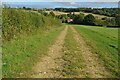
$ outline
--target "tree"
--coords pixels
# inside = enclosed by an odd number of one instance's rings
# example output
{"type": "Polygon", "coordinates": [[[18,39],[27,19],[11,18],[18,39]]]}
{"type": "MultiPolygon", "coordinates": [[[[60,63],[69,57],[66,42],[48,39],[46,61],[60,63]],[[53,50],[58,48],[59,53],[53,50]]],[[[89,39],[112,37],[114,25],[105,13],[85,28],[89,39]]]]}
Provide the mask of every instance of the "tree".
{"type": "Polygon", "coordinates": [[[40,13],[44,15],[44,16],[48,16],[49,14],[47,12],[43,11],[40,13]]]}
{"type": "Polygon", "coordinates": [[[63,16],[62,21],[63,24],[64,22],[65,24],[66,20],[63,16]]]}
{"type": "Polygon", "coordinates": [[[87,15],[86,15],[84,19],[84,24],[93,25],[94,25],[95,21],[95,17],[91,14],[87,15]]]}
{"type": "Polygon", "coordinates": [[[25,5],[23,8],[24,9],[26,9],[25,5]]]}
{"type": "Polygon", "coordinates": [[[75,15],[75,17],[73,19],[73,23],[78,24],[83,23],[84,18],[84,14],[78,14],[80,15],[75,15]]]}
{"type": "Polygon", "coordinates": [[[112,26],[116,26],[116,23],[115,18],[111,18],[110,22],[112,26]]]}
{"type": "Polygon", "coordinates": [[[49,14],[52,16],[55,16],[55,14],[51,11],[49,14]]]}
{"type": "Polygon", "coordinates": [[[115,20],[117,25],[120,26],[120,14],[118,15],[116,15],[115,20]]]}

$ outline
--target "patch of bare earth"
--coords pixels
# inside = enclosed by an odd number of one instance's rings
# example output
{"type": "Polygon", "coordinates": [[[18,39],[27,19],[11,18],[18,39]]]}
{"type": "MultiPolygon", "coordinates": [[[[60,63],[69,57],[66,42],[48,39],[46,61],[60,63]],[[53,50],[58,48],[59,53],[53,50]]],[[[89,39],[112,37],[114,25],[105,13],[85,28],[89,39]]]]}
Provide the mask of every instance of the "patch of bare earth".
{"type": "Polygon", "coordinates": [[[104,78],[111,77],[111,75],[109,71],[107,70],[106,69],[103,65],[99,60],[96,54],[92,53],[90,47],[88,47],[88,46],[80,34],[72,27],[70,28],[72,29],[74,33],[74,37],[75,39],[78,43],[80,45],[81,53],[83,57],[85,62],[85,66],[86,66],[84,70],[84,71],[86,74],[87,75],[91,78],[104,78]]]}
{"type": "Polygon", "coordinates": [[[65,27],[65,28],[60,34],[57,38],[54,44],[50,46],[48,53],[48,55],[42,58],[33,69],[34,70],[34,74],[30,77],[37,78],[56,78],[63,77],[60,75],[62,74],[55,70],[58,69],[61,67],[59,63],[58,65],[59,62],[56,61],[60,61],[56,59],[59,59],[61,57],[61,53],[62,47],[64,43],[64,39],[66,35],[67,31],[67,28],[69,27],[65,27]]]}

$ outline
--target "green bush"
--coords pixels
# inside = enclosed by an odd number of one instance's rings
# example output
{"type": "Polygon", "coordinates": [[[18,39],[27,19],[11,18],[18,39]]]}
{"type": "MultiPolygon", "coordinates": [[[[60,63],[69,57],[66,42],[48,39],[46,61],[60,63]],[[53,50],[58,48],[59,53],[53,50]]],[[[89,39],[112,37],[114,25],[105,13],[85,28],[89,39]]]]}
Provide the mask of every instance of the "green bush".
{"type": "Polygon", "coordinates": [[[56,15],[51,11],[49,14],[54,17],[56,15]]]}
{"type": "Polygon", "coordinates": [[[90,25],[94,25],[95,21],[95,17],[91,14],[87,14],[89,15],[86,15],[84,19],[84,23],[90,25]]]}
{"type": "Polygon", "coordinates": [[[120,25],[120,14],[118,15],[116,15],[115,19],[116,21],[116,23],[119,27],[120,25]]]}
{"type": "Polygon", "coordinates": [[[75,15],[75,17],[73,19],[73,23],[78,24],[84,23],[83,22],[84,18],[84,14],[78,14],[80,15],[75,15]]]}

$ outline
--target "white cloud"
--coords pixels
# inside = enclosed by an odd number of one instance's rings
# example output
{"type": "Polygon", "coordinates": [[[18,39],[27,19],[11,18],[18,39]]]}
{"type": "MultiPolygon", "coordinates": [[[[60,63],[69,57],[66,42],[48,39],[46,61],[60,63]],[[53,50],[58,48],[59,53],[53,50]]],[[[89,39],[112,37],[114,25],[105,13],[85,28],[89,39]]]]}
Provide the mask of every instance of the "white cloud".
{"type": "Polygon", "coordinates": [[[70,4],[77,4],[74,2],[70,2],[70,4]]]}

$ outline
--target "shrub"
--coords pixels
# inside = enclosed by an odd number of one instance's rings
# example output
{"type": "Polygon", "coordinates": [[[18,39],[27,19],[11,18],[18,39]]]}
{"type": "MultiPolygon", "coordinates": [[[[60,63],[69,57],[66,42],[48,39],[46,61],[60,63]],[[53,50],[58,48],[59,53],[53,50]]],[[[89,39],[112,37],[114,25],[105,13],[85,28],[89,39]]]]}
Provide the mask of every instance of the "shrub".
{"type": "Polygon", "coordinates": [[[56,15],[51,11],[49,14],[49,15],[54,16],[56,15]]]}
{"type": "Polygon", "coordinates": [[[84,24],[93,25],[95,24],[95,17],[91,14],[87,15],[84,17],[84,24]]]}
{"type": "Polygon", "coordinates": [[[84,14],[78,14],[80,15],[75,15],[75,17],[73,19],[73,23],[78,24],[84,23],[83,22],[84,18],[84,14]]]}
{"type": "Polygon", "coordinates": [[[116,15],[115,20],[117,25],[120,26],[120,14],[118,15],[116,15]]]}

